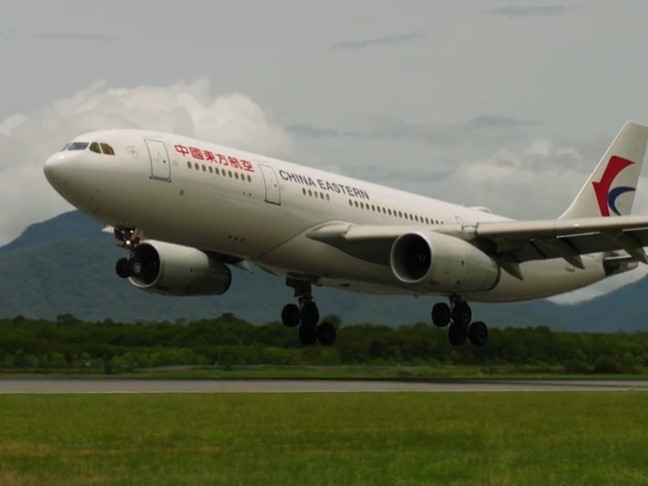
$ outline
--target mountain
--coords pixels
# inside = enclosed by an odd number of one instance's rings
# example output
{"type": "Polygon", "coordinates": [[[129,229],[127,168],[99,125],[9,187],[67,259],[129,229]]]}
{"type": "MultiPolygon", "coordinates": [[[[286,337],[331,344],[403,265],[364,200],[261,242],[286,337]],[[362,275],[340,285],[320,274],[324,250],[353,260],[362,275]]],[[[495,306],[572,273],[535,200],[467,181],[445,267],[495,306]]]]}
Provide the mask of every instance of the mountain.
{"type": "Polygon", "coordinates": [[[30,248],[41,245],[45,245],[57,241],[73,241],[78,238],[105,239],[106,234],[101,232],[103,225],[78,211],[72,211],[55,217],[49,220],[31,225],[15,240],[4,246],[0,247],[0,257],[10,253],[30,248]]]}
{"type": "MultiPolygon", "coordinates": [[[[103,226],[81,213],[74,211],[28,227],[18,238],[0,249],[0,317],[24,316],[53,318],[61,314],[72,314],[80,318],[91,320],[113,319],[118,321],[195,319],[213,317],[229,311],[253,323],[263,323],[279,319],[282,305],[293,301],[291,289],[285,286],[282,278],[270,276],[257,269],[252,274],[234,268],[232,288],[223,296],[199,297],[169,297],[149,294],[139,291],[115,275],[114,264],[124,254],[111,235],[101,231],[103,226]]],[[[641,296],[648,292],[648,280],[643,280],[588,302],[572,305],[559,305],[546,301],[512,304],[473,304],[474,314],[491,325],[520,327],[541,325],[570,330],[601,330],[606,331],[648,329],[648,323],[644,322],[641,296]]],[[[433,297],[377,296],[350,293],[328,288],[314,288],[314,294],[322,315],[337,314],[347,323],[375,322],[393,325],[429,321],[431,305],[438,300],[433,297]]]]}

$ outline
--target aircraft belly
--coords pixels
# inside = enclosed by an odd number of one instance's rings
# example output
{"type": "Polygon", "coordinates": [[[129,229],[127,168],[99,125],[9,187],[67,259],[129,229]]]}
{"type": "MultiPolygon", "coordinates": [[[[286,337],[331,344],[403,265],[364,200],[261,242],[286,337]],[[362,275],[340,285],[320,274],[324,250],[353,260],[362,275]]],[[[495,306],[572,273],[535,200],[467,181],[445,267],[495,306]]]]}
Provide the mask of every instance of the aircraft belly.
{"type": "Polygon", "coordinates": [[[466,300],[478,302],[510,302],[544,298],[571,291],[584,287],[601,280],[606,277],[601,260],[593,256],[586,256],[583,260],[586,269],[578,269],[561,259],[555,259],[543,261],[530,261],[520,265],[524,280],[520,280],[503,271],[501,278],[496,287],[489,291],[465,295],[466,300]]]}
{"type": "MultiPolygon", "coordinates": [[[[357,258],[347,254],[334,247],[308,238],[304,235],[300,235],[257,259],[255,263],[274,272],[293,276],[299,278],[309,279],[318,284],[354,290],[361,284],[372,289],[372,293],[390,292],[401,287],[389,266],[375,264],[357,258]]],[[[402,288],[396,292],[409,293],[402,288]]]]}
{"type": "MultiPolygon", "coordinates": [[[[307,238],[301,235],[265,255],[255,263],[276,273],[307,279],[320,285],[330,286],[352,291],[382,294],[398,294],[439,295],[432,292],[411,291],[395,277],[390,266],[370,263],[347,254],[331,246],[307,238]]],[[[477,302],[513,302],[547,297],[575,290],[601,280],[606,277],[600,258],[588,256],[584,257],[585,269],[577,269],[561,259],[527,262],[520,265],[525,280],[520,280],[503,271],[499,283],[491,291],[464,294],[465,300],[477,302]]]]}

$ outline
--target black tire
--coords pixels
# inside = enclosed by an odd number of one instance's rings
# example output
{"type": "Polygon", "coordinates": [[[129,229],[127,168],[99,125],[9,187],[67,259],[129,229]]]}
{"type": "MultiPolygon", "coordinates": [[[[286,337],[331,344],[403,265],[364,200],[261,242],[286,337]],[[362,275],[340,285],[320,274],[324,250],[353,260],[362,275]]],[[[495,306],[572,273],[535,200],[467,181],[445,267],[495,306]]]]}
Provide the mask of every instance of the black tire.
{"type": "Polygon", "coordinates": [[[488,339],[488,329],[484,322],[480,321],[476,321],[470,325],[468,332],[468,337],[473,345],[480,347],[485,345],[488,339]]]}
{"type": "Polygon", "coordinates": [[[452,323],[448,329],[448,336],[450,343],[454,346],[462,346],[466,341],[468,334],[466,327],[456,323],[452,323]]]}
{"type": "Polygon", "coordinates": [[[301,322],[303,325],[315,328],[316,327],[320,317],[318,309],[314,302],[310,302],[303,305],[301,311],[301,322]]]}
{"type": "Polygon", "coordinates": [[[451,311],[449,306],[445,303],[436,303],[432,309],[431,316],[433,324],[438,327],[446,327],[450,323],[451,317],[451,311]]]}
{"type": "Polygon", "coordinates": [[[337,333],[336,329],[334,325],[328,322],[322,322],[317,328],[317,339],[323,346],[327,346],[331,345],[335,342],[337,333]]]}
{"type": "Polygon", "coordinates": [[[304,346],[308,346],[314,344],[317,340],[318,336],[317,327],[315,326],[310,326],[302,324],[299,328],[299,340],[304,346]]]}
{"type": "Polygon", "coordinates": [[[130,261],[126,258],[120,258],[116,263],[115,269],[117,274],[120,278],[127,278],[131,276],[130,269],[130,261]]]}
{"type": "Polygon", "coordinates": [[[455,304],[452,310],[452,318],[453,322],[457,324],[462,325],[467,328],[471,321],[472,317],[472,312],[470,306],[465,302],[459,302],[455,304]]]}
{"type": "Polygon", "coordinates": [[[300,322],[300,310],[298,306],[294,304],[286,304],[282,310],[281,318],[284,326],[291,327],[296,327],[300,322]]]}

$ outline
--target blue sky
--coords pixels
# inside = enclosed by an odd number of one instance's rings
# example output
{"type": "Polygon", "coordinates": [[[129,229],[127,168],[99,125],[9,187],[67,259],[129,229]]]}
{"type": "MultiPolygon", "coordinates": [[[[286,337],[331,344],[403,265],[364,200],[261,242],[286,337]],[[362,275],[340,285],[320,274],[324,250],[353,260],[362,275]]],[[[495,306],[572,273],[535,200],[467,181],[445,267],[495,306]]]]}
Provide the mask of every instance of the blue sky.
{"type": "MultiPolygon", "coordinates": [[[[40,172],[44,158],[78,133],[100,128],[135,127],[170,130],[279,157],[467,205],[479,205],[516,218],[548,218],[559,214],[566,207],[624,121],[631,118],[648,124],[648,63],[646,59],[648,2],[636,0],[604,1],[505,2],[485,0],[441,1],[158,1],[30,0],[0,4],[0,53],[3,88],[0,99],[0,169],[4,188],[0,203],[14,210],[0,221],[0,242],[8,242],[28,224],[70,209],[46,184],[40,172]]],[[[637,212],[648,213],[648,185],[644,176],[635,203],[637,212]]]]}

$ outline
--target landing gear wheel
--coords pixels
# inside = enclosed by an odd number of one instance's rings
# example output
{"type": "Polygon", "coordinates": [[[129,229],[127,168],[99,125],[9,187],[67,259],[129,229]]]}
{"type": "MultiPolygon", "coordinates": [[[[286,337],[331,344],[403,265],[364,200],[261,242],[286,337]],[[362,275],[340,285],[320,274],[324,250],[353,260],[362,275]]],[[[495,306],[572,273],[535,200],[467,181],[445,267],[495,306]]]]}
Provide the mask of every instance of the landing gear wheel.
{"type": "Polygon", "coordinates": [[[314,344],[318,338],[318,331],[316,326],[311,326],[302,324],[299,328],[299,339],[302,344],[306,346],[314,344]]]}
{"type": "Polygon", "coordinates": [[[120,258],[116,263],[115,269],[117,274],[120,278],[127,278],[131,276],[130,267],[130,261],[126,258],[120,258]]]}
{"type": "Polygon", "coordinates": [[[460,346],[464,344],[468,336],[468,333],[466,327],[462,325],[456,323],[452,323],[448,329],[448,335],[450,343],[454,346],[460,346]]]}
{"type": "Polygon", "coordinates": [[[315,328],[320,319],[318,308],[314,302],[307,302],[302,306],[301,313],[301,320],[302,324],[306,326],[315,328]]]}
{"type": "Polygon", "coordinates": [[[459,302],[454,305],[452,312],[452,319],[454,323],[459,324],[465,327],[469,325],[472,318],[472,312],[469,305],[465,302],[459,302]]]}
{"type": "Polygon", "coordinates": [[[447,304],[443,303],[438,303],[433,306],[431,314],[433,324],[438,327],[443,327],[447,326],[450,322],[451,316],[451,312],[450,308],[447,304]]]}
{"type": "Polygon", "coordinates": [[[479,347],[483,346],[486,342],[488,338],[488,329],[484,322],[480,321],[476,321],[469,326],[468,333],[468,337],[473,345],[479,347]]]}
{"type": "Polygon", "coordinates": [[[331,345],[335,342],[336,336],[336,329],[332,323],[325,322],[317,326],[317,339],[323,346],[327,346],[331,345]]]}
{"type": "Polygon", "coordinates": [[[283,325],[289,327],[296,327],[300,322],[300,310],[298,306],[294,304],[288,304],[284,306],[282,312],[281,317],[283,325]]]}

